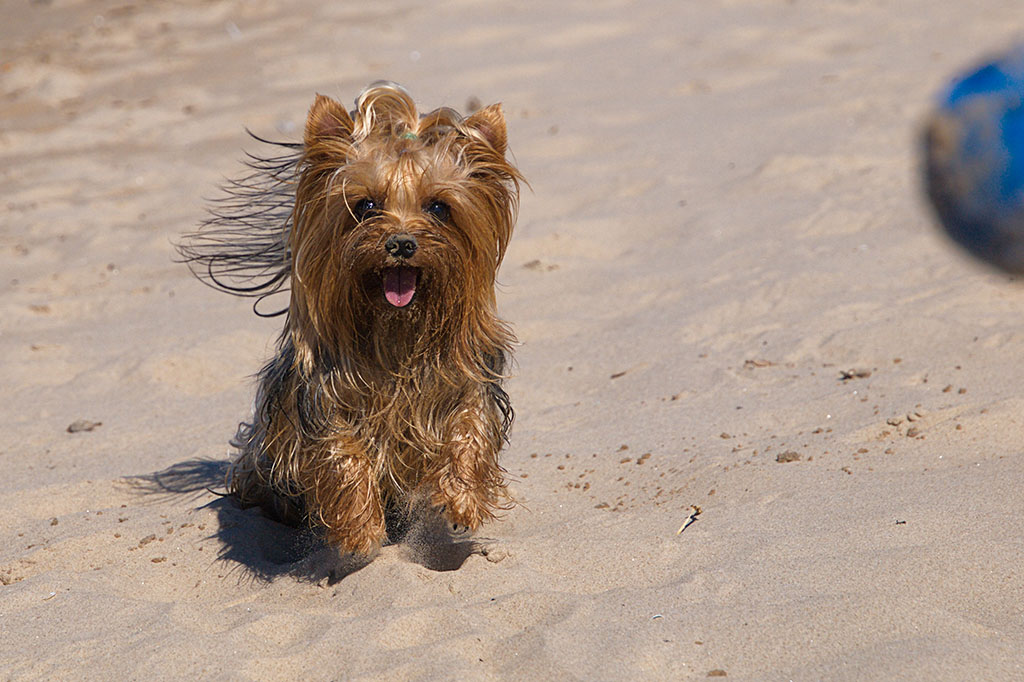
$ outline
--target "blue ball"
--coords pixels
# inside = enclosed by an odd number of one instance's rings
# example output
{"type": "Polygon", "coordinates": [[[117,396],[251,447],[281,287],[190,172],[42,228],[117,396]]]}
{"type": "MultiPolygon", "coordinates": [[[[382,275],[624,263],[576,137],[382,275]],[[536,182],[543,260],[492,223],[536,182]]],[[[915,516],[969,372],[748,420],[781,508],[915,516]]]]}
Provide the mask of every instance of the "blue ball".
{"type": "Polygon", "coordinates": [[[955,241],[980,258],[1009,272],[1024,273],[1024,48],[1023,44],[954,81],[940,97],[938,105],[926,123],[924,142],[926,191],[944,229],[955,241]]]}

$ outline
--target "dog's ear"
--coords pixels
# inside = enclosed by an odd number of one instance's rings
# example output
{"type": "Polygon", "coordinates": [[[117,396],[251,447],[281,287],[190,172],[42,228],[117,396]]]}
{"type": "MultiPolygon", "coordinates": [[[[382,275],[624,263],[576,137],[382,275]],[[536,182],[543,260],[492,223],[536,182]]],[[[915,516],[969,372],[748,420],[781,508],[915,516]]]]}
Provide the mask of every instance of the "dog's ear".
{"type": "Polygon", "coordinates": [[[315,141],[328,137],[350,137],[353,129],[353,122],[345,108],[335,100],[323,95],[317,94],[308,116],[306,124],[304,141],[307,147],[311,146],[315,141]]]}
{"type": "Polygon", "coordinates": [[[476,112],[464,121],[467,128],[474,131],[496,151],[500,156],[504,156],[507,145],[506,121],[500,104],[494,104],[476,112]]]}

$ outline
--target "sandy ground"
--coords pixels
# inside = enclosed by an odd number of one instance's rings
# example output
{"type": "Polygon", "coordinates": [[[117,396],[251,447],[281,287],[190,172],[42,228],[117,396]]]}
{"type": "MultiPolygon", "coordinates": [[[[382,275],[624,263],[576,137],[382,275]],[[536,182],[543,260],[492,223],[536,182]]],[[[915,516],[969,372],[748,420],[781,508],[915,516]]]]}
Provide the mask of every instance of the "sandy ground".
{"type": "Polygon", "coordinates": [[[967,260],[939,237],[919,199],[915,135],[932,95],[954,71],[1012,40],[1021,20],[1016,0],[804,3],[761,0],[614,2],[314,2],[18,0],[0,6],[0,547],[0,676],[4,679],[513,679],[1024,680],[1024,367],[1024,288],[967,260]],[[202,219],[204,201],[252,145],[243,131],[295,140],[315,91],[349,102],[364,85],[383,76],[405,84],[423,107],[504,101],[514,156],[531,184],[501,277],[500,305],[520,336],[517,374],[508,387],[519,415],[504,460],[523,505],[469,540],[434,549],[412,543],[387,547],[372,564],[346,576],[322,550],[307,556],[305,539],[204,490],[219,483],[232,432],[252,404],[252,380],[281,323],[252,316],[248,303],[203,288],[174,258],[171,241],[202,219]],[[101,425],[69,434],[76,419],[101,425]],[[703,511],[681,534],[694,504],[703,511]]]}

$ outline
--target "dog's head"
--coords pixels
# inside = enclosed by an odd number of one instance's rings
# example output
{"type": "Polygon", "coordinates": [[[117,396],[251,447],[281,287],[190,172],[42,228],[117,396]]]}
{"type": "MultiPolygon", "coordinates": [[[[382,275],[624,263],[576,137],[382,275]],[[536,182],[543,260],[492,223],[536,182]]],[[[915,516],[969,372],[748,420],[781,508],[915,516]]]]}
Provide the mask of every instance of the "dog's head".
{"type": "Polygon", "coordinates": [[[517,207],[520,175],[506,160],[506,124],[499,105],[493,105],[466,117],[444,107],[420,117],[410,96],[395,84],[377,83],[364,90],[351,114],[334,100],[318,94],[308,116],[290,240],[293,315],[329,344],[367,325],[444,326],[464,319],[478,309],[493,311],[495,275],[512,231],[517,207]]]}

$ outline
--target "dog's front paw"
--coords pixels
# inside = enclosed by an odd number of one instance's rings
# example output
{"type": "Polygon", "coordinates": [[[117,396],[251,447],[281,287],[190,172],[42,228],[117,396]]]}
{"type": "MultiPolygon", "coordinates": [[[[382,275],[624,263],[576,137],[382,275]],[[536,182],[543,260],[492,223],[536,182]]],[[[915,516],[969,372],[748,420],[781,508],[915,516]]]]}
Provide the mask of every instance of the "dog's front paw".
{"type": "Polygon", "coordinates": [[[452,526],[452,530],[458,532],[477,529],[484,522],[494,517],[493,503],[477,490],[454,478],[446,477],[440,483],[440,489],[435,495],[433,500],[434,506],[438,507],[442,515],[452,526]]]}
{"type": "Polygon", "coordinates": [[[379,550],[386,537],[386,531],[382,524],[372,522],[360,527],[334,528],[329,528],[326,534],[326,538],[330,544],[334,545],[343,553],[350,553],[362,556],[372,556],[379,550]]]}

